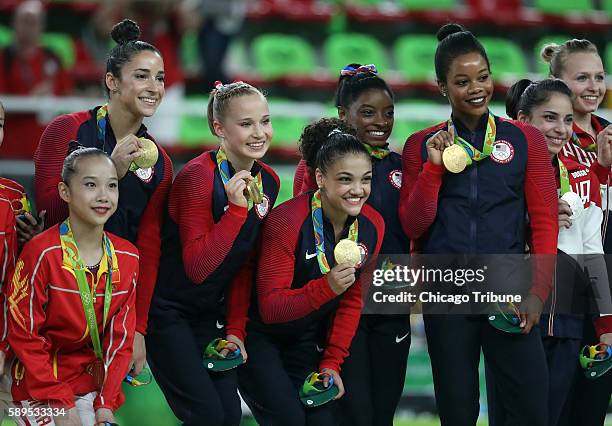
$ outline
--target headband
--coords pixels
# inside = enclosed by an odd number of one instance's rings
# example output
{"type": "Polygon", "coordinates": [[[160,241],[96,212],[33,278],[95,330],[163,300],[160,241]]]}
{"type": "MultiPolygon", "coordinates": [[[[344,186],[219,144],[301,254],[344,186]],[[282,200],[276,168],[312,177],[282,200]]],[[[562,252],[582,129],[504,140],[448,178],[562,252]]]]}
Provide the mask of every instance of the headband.
{"type": "Polygon", "coordinates": [[[368,65],[363,65],[356,68],[349,66],[347,66],[341,70],[340,75],[343,76],[351,76],[364,73],[375,75],[379,74],[376,67],[373,63],[368,65]]]}

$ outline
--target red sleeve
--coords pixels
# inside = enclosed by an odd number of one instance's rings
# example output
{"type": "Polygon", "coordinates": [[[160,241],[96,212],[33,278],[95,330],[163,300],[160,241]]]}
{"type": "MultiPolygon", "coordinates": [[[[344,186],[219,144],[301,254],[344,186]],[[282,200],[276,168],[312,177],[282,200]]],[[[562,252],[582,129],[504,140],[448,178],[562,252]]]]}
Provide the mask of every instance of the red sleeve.
{"type": "Polygon", "coordinates": [[[252,251],[247,260],[242,266],[232,281],[228,288],[226,298],[227,302],[226,315],[226,335],[235,335],[244,342],[246,335],[246,328],[252,292],[253,278],[255,263],[256,252],[252,251]]]}
{"type": "Polygon", "coordinates": [[[137,315],[134,307],[136,299],[136,283],[138,279],[138,262],[129,262],[133,264],[128,276],[131,276],[127,298],[119,310],[113,317],[109,318],[104,335],[103,347],[104,355],[104,361],[108,368],[107,377],[101,391],[95,399],[93,405],[95,410],[102,408],[107,408],[114,411],[120,406],[124,399],[121,393],[121,383],[128,372],[132,354],[133,341],[137,315]]]}
{"type": "Polygon", "coordinates": [[[293,188],[293,196],[295,197],[301,193],[301,190],[304,176],[303,176],[306,170],[307,166],[305,160],[301,159],[298,164],[294,175],[293,188]]]}
{"type": "Polygon", "coordinates": [[[170,215],[178,225],[180,234],[182,250],[182,257],[187,277],[194,283],[203,283],[209,275],[217,269],[225,259],[246,219],[248,212],[247,208],[230,203],[228,208],[217,223],[214,223],[212,209],[212,195],[214,183],[214,173],[211,169],[212,165],[202,163],[207,161],[208,152],[183,168],[177,177],[171,191],[169,206],[170,215]]]}
{"type": "Polygon", "coordinates": [[[36,204],[38,211],[46,210],[45,227],[48,228],[64,220],[68,215],[67,205],[59,198],[58,184],[61,180],[61,172],[69,141],[75,139],[80,123],[74,115],[63,115],[53,120],[46,128],[42,135],[34,156],[35,168],[35,175],[34,184],[36,204]]]}
{"type": "Polygon", "coordinates": [[[6,353],[10,350],[7,338],[8,330],[8,325],[6,295],[9,283],[8,283],[14,269],[18,247],[17,246],[17,238],[15,224],[15,218],[10,201],[0,197],[0,300],[0,309],[2,309],[0,316],[0,350],[6,353]]]}
{"type": "Polygon", "coordinates": [[[610,169],[603,166],[597,161],[595,161],[590,165],[589,170],[597,176],[599,183],[603,185],[607,184],[612,173],[610,169]]]}
{"type": "MultiPolygon", "coordinates": [[[[253,249],[249,255],[247,260],[242,266],[233,280],[227,291],[226,334],[228,335],[232,334],[238,337],[244,342],[246,337],[246,328],[252,293],[256,260],[259,249],[253,249]]],[[[262,163],[260,163],[272,176],[276,182],[277,190],[280,186],[280,180],[272,168],[262,163]]],[[[261,236],[257,243],[259,247],[261,243],[261,236]]],[[[272,204],[269,209],[272,209],[272,204]]]]}
{"type": "Polygon", "coordinates": [[[595,203],[598,207],[602,208],[602,202],[600,188],[600,182],[598,177],[594,173],[590,172],[589,174],[590,182],[590,192],[589,196],[591,202],[595,203]]]}
{"type": "Polygon", "coordinates": [[[301,193],[317,190],[319,188],[318,187],[315,176],[312,170],[308,167],[306,167],[304,172],[302,185],[301,189],[301,193]]]}
{"type": "Polygon", "coordinates": [[[159,150],[163,156],[164,164],[164,175],[162,180],[156,188],[145,209],[139,224],[136,245],[140,254],[140,272],[136,296],[136,313],[137,321],[136,330],[142,334],[146,334],[149,307],[156,282],[160,259],[161,248],[161,228],[165,215],[165,211],[173,175],[171,160],[163,149],[159,146],[159,150]]]}
{"type": "Polygon", "coordinates": [[[530,221],[530,249],[533,254],[542,256],[536,256],[536,276],[530,292],[545,302],[552,287],[552,278],[555,266],[555,256],[557,252],[558,224],[558,208],[556,182],[552,165],[547,149],[545,139],[541,132],[531,125],[520,126],[528,142],[528,156],[525,180],[525,195],[530,221]]]}
{"type": "MultiPolygon", "coordinates": [[[[359,323],[360,319],[362,306],[361,281],[361,277],[343,294],[338,308],[335,313],[328,336],[326,348],[319,365],[319,369],[328,368],[340,372],[340,366],[349,354],[349,348],[359,323]]],[[[380,249],[384,236],[385,228],[383,219],[375,210],[366,205],[364,213],[372,220],[376,228],[377,234],[377,243],[373,254],[370,258],[370,262],[375,261],[380,249]]]]}
{"type": "Polygon", "coordinates": [[[608,314],[609,315],[604,315],[597,318],[593,321],[597,338],[600,338],[601,334],[612,333],[612,315],[608,314]]]}
{"type": "Polygon", "coordinates": [[[434,165],[428,161],[423,164],[421,152],[425,136],[432,133],[432,129],[426,129],[410,136],[404,146],[402,156],[402,184],[400,192],[399,216],[403,231],[412,240],[419,239],[429,228],[436,218],[439,191],[445,170],[442,165],[434,165]]]}
{"type": "Polygon", "coordinates": [[[307,213],[305,196],[294,199],[283,204],[271,212],[263,227],[261,248],[257,268],[256,286],[260,312],[262,319],[265,323],[280,323],[292,321],[303,317],[314,311],[327,302],[335,298],[336,294],[332,291],[325,276],[310,281],[300,288],[291,289],[295,264],[295,251],[300,228],[307,213]]]}
{"type": "Polygon", "coordinates": [[[42,250],[36,248],[37,240],[32,240],[26,244],[16,265],[13,277],[9,286],[8,294],[9,316],[9,331],[8,340],[17,357],[21,360],[25,367],[29,382],[29,394],[34,400],[47,401],[52,407],[64,407],[69,408],[75,405],[73,391],[69,385],[56,379],[53,374],[53,365],[51,359],[51,355],[47,350],[48,345],[39,332],[45,321],[46,316],[45,307],[47,300],[45,272],[51,267],[43,256],[41,263],[37,265],[42,250]]]}

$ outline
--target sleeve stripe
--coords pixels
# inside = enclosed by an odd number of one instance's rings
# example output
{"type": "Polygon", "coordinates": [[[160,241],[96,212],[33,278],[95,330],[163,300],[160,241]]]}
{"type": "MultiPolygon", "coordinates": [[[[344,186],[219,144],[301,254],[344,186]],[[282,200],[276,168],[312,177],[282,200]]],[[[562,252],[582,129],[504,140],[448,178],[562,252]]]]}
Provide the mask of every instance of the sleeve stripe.
{"type": "MultiPolygon", "coordinates": [[[[33,288],[34,284],[34,280],[39,268],[42,261],[47,252],[56,249],[61,249],[61,246],[53,246],[46,249],[41,253],[32,274],[30,282],[30,287],[33,288]]],[[[30,333],[33,333],[34,326],[33,303],[34,291],[31,291],[30,300],[30,313],[29,311],[30,319],[30,333]]]]}

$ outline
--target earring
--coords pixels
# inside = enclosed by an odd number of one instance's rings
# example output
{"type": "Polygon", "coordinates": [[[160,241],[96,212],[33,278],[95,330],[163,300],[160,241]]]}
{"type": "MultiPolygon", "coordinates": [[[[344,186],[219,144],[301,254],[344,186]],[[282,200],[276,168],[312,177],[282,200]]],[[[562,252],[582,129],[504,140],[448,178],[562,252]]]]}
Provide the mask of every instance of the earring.
{"type": "Polygon", "coordinates": [[[446,97],[447,95],[448,94],[444,91],[440,93],[442,94],[442,96],[446,97]]]}

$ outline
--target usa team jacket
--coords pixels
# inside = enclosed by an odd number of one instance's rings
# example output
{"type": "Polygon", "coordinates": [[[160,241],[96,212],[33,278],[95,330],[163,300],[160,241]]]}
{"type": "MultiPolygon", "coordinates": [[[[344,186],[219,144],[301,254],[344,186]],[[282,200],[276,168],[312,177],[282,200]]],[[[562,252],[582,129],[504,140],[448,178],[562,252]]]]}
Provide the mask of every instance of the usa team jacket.
{"type": "MultiPolygon", "coordinates": [[[[398,210],[402,180],[402,166],[401,155],[391,151],[385,158],[379,159],[372,157],[372,179],[371,192],[366,204],[372,206],[383,217],[385,225],[385,233],[380,251],[381,255],[406,254],[410,251],[410,241],[404,232],[399,221],[398,210]]],[[[313,174],[304,160],[300,160],[294,178],[294,196],[300,193],[318,189],[313,174]]]]}
{"type": "MultiPolygon", "coordinates": [[[[117,210],[104,226],[106,230],[129,241],[137,247],[141,255],[140,276],[136,301],[137,321],[137,331],[145,335],[150,301],[154,290],[160,259],[161,229],[172,179],[172,162],[161,146],[157,145],[160,154],[157,162],[153,167],[142,172],[129,172],[119,182],[119,200],[117,210]]],[[[109,121],[107,120],[104,144],[98,141],[97,131],[96,114],[100,106],[91,110],[56,117],[46,128],[42,136],[34,157],[35,165],[35,193],[38,210],[47,209],[45,224],[47,227],[62,221],[68,216],[68,208],[59,196],[57,186],[61,178],[61,172],[69,141],[76,140],[83,146],[100,148],[110,155],[117,142],[109,121]]],[[[143,124],[135,135],[154,140],[143,124]]]]}
{"type": "MultiPolygon", "coordinates": [[[[495,143],[491,157],[474,163],[462,172],[455,174],[445,171],[444,165],[437,166],[427,161],[426,141],[438,131],[447,129],[447,121],[411,135],[405,144],[402,157],[403,177],[400,199],[399,214],[404,231],[413,242],[415,252],[445,254],[463,253],[472,254],[523,254],[528,238],[526,230],[529,226],[531,253],[556,255],[558,227],[557,194],[552,166],[543,135],[535,127],[494,117],[497,128],[495,143]],[[525,218],[528,212],[530,221],[528,226],[525,218]]],[[[460,121],[454,120],[457,133],[482,151],[488,118],[485,113],[474,132],[469,131],[460,121]]],[[[552,268],[543,268],[532,285],[531,292],[545,302],[552,286],[552,268]]]]}
{"type": "Polygon", "coordinates": [[[165,227],[163,249],[163,258],[152,308],[161,315],[168,309],[178,309],[190,317],[201,317],[210,313],[216,316],[220,306],[227,306],[227,316],[232,318],[226,325],[226,332],[244,339],[252,282],[254,252],[261,225],[276,201],[280,185],[279,178],[270,167],[256,160],[250,172],[254,176],[261,172],[264,193],[263,202],[250,209],[229,202],[217,165],[215,151],[209,151],[190,161],[178,174],[171,190],[168,209],[169,217],[165,227]]]}
{"type": "Polygon", "coordinates": [[[18,252],[18,247],[14,212],[11,201],[5,198],[0,197],[0,296],[0,306],[2,309],[0,316],[0,348],[3,352],[8,353],[9,349],[7,338],[8,327],[7,318],[6,292],[9,279],[12,275],[18,252]]]}
{"type": "MultiPolygon", "coordinates": [[[[320,369],[329,368],[339,371],[359,322],[362,307],[361,288],[358,269],[357,280],[346,292],[339,296],[334,293],[329,286],[327,276],[321,272],[316,255],[316,247],[311,214],[311,191],[286,202],[274,209],[264,225],[257,267],[256,290],[256,302],[250,311],[251,325],[262,332],[283,335],[295,335],[329,322],[326,347],[320,362],[320,369]]],[[[358,243],[365,262],[379,253],[385,229],[383,220],[379,213],[366,204],[358,216],[358,243]]],[[[324,218],[325,255],[331,269],[335,266],[334,252],[335,242],[333,226],[324,218]]],[[[352,216],[346,225],[342,238],[346,238],[349,225],[356,219],[352,216]]]]}
{"type": "MultiPolygon", "coordinates": [[[[609,282],[604,257],[596,255],[603,255],[601,228],[603,217],[599,187],[599,179],[589,168],[565,157],[563,162],[567,169],[571,190],[580,196],[585,210],[579,217],[572,220],[571,228],[560,227],[558,241],[558,249],[567,255],[586,255],[579,258],[585,265],[581,265],[588,273],[591,285],[597,287],[596,293],[601,300],[597,307],[603,312],[609,312],[612,301],[610,295],[609,282]]],[[[575,283],[566,281],[571,275],[558,270],[554,278],[550,302],[550,315],[543,316],[542,330],[546,335],[560,337],[581,338],[583,331],[583,320],[584,316],[556,315],[556,306],[559,293],[566,291],[573,292],[575,283]],[[570,288],[559,288],[566,283],[570,284],[570,288]]],[[[612,331],[612,316],[606,315],[600,315],[594,322],[597,335],[612,331]]],[[[555,174],[558,190],[560,190],[559,169],[555,166],[555,174]]]]}
{"type": "MultiPolygon", "coordinates": [[[[8,340],[17,358],[11,369],[13,383],[12,394],[14,400],[35,400],[47,403],[54,407],[74,407],[75,395],[97,391],[93,377],[89,372],[95,357],[76,279],[70,266],[64,264],[58,224],[33,238],[24,246],[8,288],[9,324],[8,340]]],[[[121,383],[128,371],[135,328],[136,315],[134,307],[138,269],[138,253],[132,243],[108,233],[113,246],[112,257],[112,299],[106,326],[102,328],[104,295],[108,270],[106,253],[103,257],[96,277],[87,270],[87,276],[90,286],[95,287],[96,301],[94,306],[99,329],[102,334],[101,341],[104,361],[107,366],[107,378],[94,403],[94,409],[104,407],[115,411],[122,403],[121,383]]]]}

